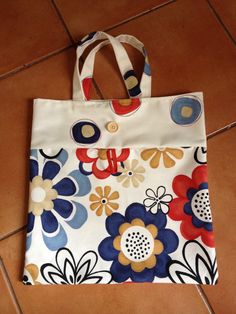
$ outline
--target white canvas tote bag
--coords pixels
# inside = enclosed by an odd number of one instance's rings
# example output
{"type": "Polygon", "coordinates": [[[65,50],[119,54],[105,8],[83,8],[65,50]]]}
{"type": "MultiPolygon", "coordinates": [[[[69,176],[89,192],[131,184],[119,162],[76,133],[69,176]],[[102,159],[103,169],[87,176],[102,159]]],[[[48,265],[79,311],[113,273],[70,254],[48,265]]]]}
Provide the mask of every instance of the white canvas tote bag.
{"type": "Polygon", "coordinates": [[[93,32],[80,41],[78,46],[73,85],[73,99],[66,101],[43,99],[34,99],[32,135],[30,158],[30,177],[28,221],[25,262],[23,281],[26,285],[45,284],[119,283],[132,282],[215,284],[218,278],[208,186],[206,156],[206,142],[203,97],[201,92],[164,97],[151,97],[151,72],[146,51],[142,43],[132,36],[122,35],[115,38],[103,32],[93,32]],[[129,99],[89,100],[96,52],[107,44],[111,44],[123,79],[129,95],[129,99]],[[128,43],[140,51],[145,57],[143,74],[139,83],[126,51],[122,43],[128,43]],[[78,66],[80,57],[90,44],[100,39],[105,39],[92,49],[85,61],[81,72],[78,66]]]}

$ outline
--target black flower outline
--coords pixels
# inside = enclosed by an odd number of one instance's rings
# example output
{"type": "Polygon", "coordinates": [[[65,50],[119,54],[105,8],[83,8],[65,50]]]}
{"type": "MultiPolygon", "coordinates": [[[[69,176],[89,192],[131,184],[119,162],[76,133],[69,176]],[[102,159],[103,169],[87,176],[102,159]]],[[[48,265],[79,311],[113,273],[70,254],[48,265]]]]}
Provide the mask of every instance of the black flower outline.
{"type": "Polygon", "coordinates": [[[174,283],[188,283],[197,284],[216,285],[218,278],[218,272],[217,268],[216,257],[212,260],[209,254],[203,245],[198,242],[194,240],[192,241],[187,241],[184,245],[182,251],[185,264],[177,260],[173,260],[169,263],[168,270],[170,280],[174,283]]]}
{"type": "Polygon", "coordinates": [[[207,150],[206,147],[197,147],[194,152],[194,160],[199,164],[206,164],[207,162],[206,158],[207,154],[207,150]]]}
{"type": "Polygon", "coordinates": [[[56,265],[49,263],[43,264],[40,269],[41,274],[45,281],[51,284],[65,284],[74,285],[88,283],[98,283],[109,284],[112,280],[112,276],[110,272],[105,270],[92,272],[97,264],[98,258],[97,253],[91,250],[84,253],[77,263],[71,251],[67,248],[62,248],[57,251],[55,259],[56,265]]]}
{"type": "Polygon", "coordinates": [[[166,188],[163,186],[159,186],[156,190],[156,192],[150,188],[146,190],[145,194],[148,196],[148,197],[144,199],[143,203],[146,208],[149,208],[149,210],[152,214],[156,214],[160,209],[164,214],[167,214],[169,211],[169,205],[168,205],[172,200],[173,198],[171,194],[167,194],[166,192],[166,188]]]}
{"type": "Polygon", "coordinates": [[[54,159],[58,157],[63,150],[63,149],[58,150],[54,151],[55,152],[50,155],[47,154],[43,149],[39,149],[39,152],[44,158],[49,159],[54,159]]]}
{"type": "Polygon", "coordinates": [[[24,275],[22,280],[23,284],[28,285],[32,285],[32,282],[31,282],[29,277],[26,275],[24,275]]]}

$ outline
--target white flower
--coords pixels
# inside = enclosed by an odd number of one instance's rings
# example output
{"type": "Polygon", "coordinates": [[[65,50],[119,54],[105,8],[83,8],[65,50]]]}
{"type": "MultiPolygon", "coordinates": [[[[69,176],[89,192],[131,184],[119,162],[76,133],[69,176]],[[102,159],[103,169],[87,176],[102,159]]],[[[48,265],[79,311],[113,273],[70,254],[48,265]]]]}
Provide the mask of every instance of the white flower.
{"type": "Polygon", "coordinates": [[[169,205],[168,205],[172,200],[173,198],[171,194],[166,194],[166,188],[163,186],[159,186],[156,191],[156,192],[151,189],[150,188],[146,190],[146,194],[148,197],[143,201],[144,206],[150,209],[151,213],[155,214],[160,210],[165,214],[167,214],[169,211],[169,205]]]}
{"type": "Polygon", "coordinates": [[[138,187],[140,183],[144,181],[144,176],[143,174],[145,171],[144,167],[140,165],[139,164],[138,160],[135,159],[131,160],[127,160],[123,162],[124,167],[120,166],[118,168],[118,172],[122,173],[117,177],[117,181],[121,183],[126,188],[130,187],[131,186],[138,187]]]}
{"type": "Polygon", "coordinates": [[[112,276],[110,272],[105,270],[100,270],[99,265],[98,256],[96,252],[90,250],[84,253],[77,263],[76,260],[71,251],[67,248],[60,248],[57,252],[55,258],[55,263],[47,263],[42,265],[40,269],[41,274],[45,281],[51,284],[66,284],[70,285],[87,284],[97,284],[95,283],[107,284],[112,281],[112,276]],[[98,265],[98,270],[95,270],[98,265]]]}
{"type": "Polygon", "coordinates": [[[169,266],[168,273],[169,271],[169,277],[173,283],[178,283],[201,284],[214,285],[217,283],[218,277],[218,273],[215,252],[212,251],[203,246],[202,244],[194,240],[195,241],[188,241],[183,245],[182,253],[183,261],[177,260],[172,260],[169,266]]]}

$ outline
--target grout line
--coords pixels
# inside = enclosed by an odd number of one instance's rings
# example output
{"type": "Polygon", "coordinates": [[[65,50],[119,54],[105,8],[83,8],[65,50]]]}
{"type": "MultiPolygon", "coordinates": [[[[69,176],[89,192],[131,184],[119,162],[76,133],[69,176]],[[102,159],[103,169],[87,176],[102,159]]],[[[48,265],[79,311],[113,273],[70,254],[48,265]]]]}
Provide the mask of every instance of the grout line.
{"type": "Polygon", "coordinates": [[[215,313],[205,293],[203,289],[200,285],[195,285],[195,287],[197,290],[199,294],[207,309],[209,313],[209,314],[213,314],[215,313]]]}
{"type": "MultiPolygon", "coordinates": [[[[32,66],[37,64],[47,59],[63,52],[73,47],[77,47],[77,42],[75,42],[57,6],[55,2],[55,0],[51,0],[52,4],[58,15],[58,16],[63,24],[72,43],[69,45],[62,48],[60,48],[49,53],[43,56],[33,60],[32,62],[26,63],[9,71],[2,74],[0,74],[0,80],[3,79],[7,78],[23,70],[25,70],[32,66]]],[[[122,21],[107,28],[103,30],[105,31],[109,31],[132,20],[140,17],[149,13],[165,6],[172,3],[176,2],[176,0],[171,0],[163,4],[159,5],[158,5],[152,8],[142,12],[129,18],[122,21]]],[[[95,88],[99,90],[98,86],[95,88]]]]}
{"type": "Polygon", "coordinates": [[[50,58],[51,57],[55,56],[65,51],[70,49],[70,48],[74,47],[74,44],[70,44],[70,45],[64,47],[57,50],[55,50],[31,62],[23,64],[23,65],[16,68],[5,73],[0,75],[0,80],[7,78],[23,70],[25,70],[32,66],[37,64],[50,58]]]}
{"type": "Polygon", "coordinates": [[[158,9],[168,5],[172,3],[176,2],[176,0],[171,0],[169,1],[164,3],[153,7],[150,9],[148,9],[137,14],[132,16],[132,17],[125,19],[124,20],[113,25],[109,27],[104,29],[104,31],[109,31],[115,28],[140,17],[147,14],[152,12],[158,9]]]}
{"type": "MultiPolygon", "coordinates": [[[[8,77],[12,76],[17,73],[39,63],[59,54],[73,47],[76,47],[76,43],[73,38],[66,24],[64,19],[59,10],[55,2],[55,0],[51,0],[52,5],[54,8],[66,31],[72,43],[70,45],[60,48],[49,53],[31,62],[22,65],[1,75],[0,76],[0,80],[8,77]]],[[[113,29],[128,22],[147,14],[172,3],[176,2],[176,0],[172,0],[156,6],[124,20],[103,30],[108,31],[113,29]]],[[[207,135],[207,139],[209,139],[236,126],[236,121],[235,121],[207,135]]],[[[209,6],[228,35],[236,45],[236,42],[226,27],[218,14],[210,2],[210,0],[206,0],[209,6]]],[[[96,91],[99,97],[103,99],[104,98],[100,90],[98,85],[93,78],[93,83],[96,91]]],[[[4,239],[12,234],[21,230],[23,227],[18,229],[12,233],[8,234],[0,239],[0,241],[4,239]]]]}
{"type": "Polygon", "coordinates": [[[70,34],[69,28],[68,28],[66,23],[55,1],[56,0],[51,0],[52,5],[55,10],[57,15],[59,18],[64,28],[67,33],[67,34],[69,37],[72,44],[75,44],[75,42],[73,38],[71,32],[70,34]]]}
{"type": "Polygon", "coordinates": [[[97,83],[96,82],[94,78],[92,79],[95,90],[99,98],[100,96],[100,99],[104,99],[104,97],[101,91],[100,92],[100,88],[99,88],[97,83]]]}
{"type": "MultiPolygon", "coordinates": [[[[163,4],[158,5],[152,8],[142,12],[124,20],[109,27],[104,29],[105,32],[109,31],[119,26],[127,23],[142,16],[154,11],[167,5],[173,3],[177,1],[175,0],[171,0],[163,4]]],[[[98,95],[101,99],[104,99],[104,97],[98,85],[95,80],[96,79],[93,79],[93,83],[96,91],[98,95]]],[[[51,0],[53,1],[55,0],[51,0]]]]}
{"type": "Polygon", "coordinates": [[[6,234],[1,237],[0,236],[0,241],[4,240],[13,235],[14,235],[19,232],[24,230],[25,228],[26,230],[27,225],[25,225],[21,227],[14,230],[15,231],[10,231],[10,232],[6,234]]]}
{"type": "Polygon", "coordinates": [[[207,139],[209,139],[215,136],[228,130],[234,127],[236,127],[236,121],[233,122],[221,128],[216,130],[211,133],[210,132],[207,136],[207,139]]]}
{"type": "Polygon", "coordinates": [[[214,7],[211,3],[210,0],[206,0],[207,3],[212,12],[215,16],[219,23],[221,25],[225,32],[231,40],[232,41],[234,45],[236,45],[236,41],[233,36],[230,32],[228,28],[226,26],[218,13],[214,7]]]}
{"type": "Polygon", "coordinates": [[[18,314],[23,314],[19,303],[14,290],[9,277],[7,270],[5,266],[2,258],[0,256],[0,271],[2,272],[4,279],[5,282],[9,291],[11,297],[16,308],[18,314]]]}

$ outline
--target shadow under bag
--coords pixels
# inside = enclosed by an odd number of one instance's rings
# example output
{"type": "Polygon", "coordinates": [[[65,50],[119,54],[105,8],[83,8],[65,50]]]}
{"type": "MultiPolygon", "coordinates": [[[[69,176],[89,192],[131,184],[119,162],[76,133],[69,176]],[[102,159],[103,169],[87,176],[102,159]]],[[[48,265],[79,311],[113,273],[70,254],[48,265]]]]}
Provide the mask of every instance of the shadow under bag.
{"type": "Polygon", "coordinates": [[[29,205],[25,263],[23,282],[28,285],[43,284],[101,284],[129,282],[216,284],[218,278],[208,186],[206,156],[206,142],[203,97],[201,92],[164,97],[151,97],[151,72],[146,51],[142,43],[134,37],[129,35],[112,36],[103,32],[93,32],[80,41],[78,46],[73,85],[73,99],[67,101],[44,99],[34,99],[30,167],[29,205]],[[123,79],[130,99],[89,100],[92,81],[95,57],[97,51],[108,44],[112,46],[123,79]],[[143,74],[139,83],[131,63],[122,43],[127,43],[139,50],[145,58],[143,74]],[[105,39],[90,51],[80,72],[78,65],[84,50],[91,44],[100,39],[105,39]]]}

